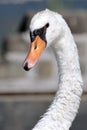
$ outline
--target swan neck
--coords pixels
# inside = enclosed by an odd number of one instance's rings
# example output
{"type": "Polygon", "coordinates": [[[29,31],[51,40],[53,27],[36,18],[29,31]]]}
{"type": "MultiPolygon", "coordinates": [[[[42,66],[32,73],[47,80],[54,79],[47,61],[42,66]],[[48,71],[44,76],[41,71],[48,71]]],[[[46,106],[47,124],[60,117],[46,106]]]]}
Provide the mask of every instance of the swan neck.
{"type": "Polygon", "coordinates": [[[79,106],[82,92],[82,84],[83,86],[82,80],[80,68],[78,55],[77,48],[71,33],[66,24],[64,27],[65,29],[60,39],[54,45],[53,43],[53,47],[55,54],[58,66],[58,71],[59,79],[58,90],[52,104],[49,108],[47,112],[44,115],[42,119],[41,119],[33,130],[69,130],[76,115],[78,111],[79,106]]]}
{"type": "Polygon", "coordinates": [[[58,90],[52,104],[49,108],[47,112],[44,114],[42,119],[38,122],[36,126],[33,130],[59,130],[69,130],[70,126],[71,128],[72,123],[75,118],[76,114],[77,114],[80,102],[82,91],[82,80],[81,76],[80,67],[78,59],[78,55],[77,48],[74,42],[74,40],[72,40],[72,45],[70,46],[71,42],[70,44],[68,40],[67,42],[69,43],[66,45],[65,44],[64,39],[62,40],[56,44],[55,44],[54,48],[53,48],[55,52],[56,58],[58,65],[59,83],[58,90]],[[64,47],[65,45],[66,47],[66,48],[64,47]],[[61,45],[60,43],[61,41],[61,45]]]}
{"type": "Polygon", "coordinates": [[[59,72],[58,70],[59,78],[59,80],[63,82],[64,79],[64,81],[68,79],[69,80],[73,80],[71,81],[76,80],[81,80],[81,74],[79,60],[78,54],[77,47],[75,43],[72,37],[71,37],[72,39],[70,39],[70,41],[68,41],[65,39],[64,41],[64,39],[58,42],[56,46],[54,46],[55,54],[57,62],[59,72]],[[73,41],[71,43],[71,40],[73,41]]]}

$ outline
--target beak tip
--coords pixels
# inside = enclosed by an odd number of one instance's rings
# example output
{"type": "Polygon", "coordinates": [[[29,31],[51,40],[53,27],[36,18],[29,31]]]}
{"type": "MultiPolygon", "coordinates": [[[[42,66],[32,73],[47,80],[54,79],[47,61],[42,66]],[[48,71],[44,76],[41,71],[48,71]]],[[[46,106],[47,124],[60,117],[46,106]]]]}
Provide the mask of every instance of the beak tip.
{"type": "Polygon", "coordinates": [[[23,67],[25,71],[29,71],[31,68],[28,67],[28,62],[26,62],[23,67]]]}

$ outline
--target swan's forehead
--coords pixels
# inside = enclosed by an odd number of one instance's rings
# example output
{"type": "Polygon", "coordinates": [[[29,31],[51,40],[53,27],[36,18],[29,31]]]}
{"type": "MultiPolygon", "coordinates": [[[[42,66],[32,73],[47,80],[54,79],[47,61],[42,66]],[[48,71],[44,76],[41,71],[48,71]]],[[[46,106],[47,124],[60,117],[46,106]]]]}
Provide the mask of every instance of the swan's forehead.
{"type": "Polygon", "coordinates": [[[50,15],[47,13],[45,12],[47,11],[43,11],[38,13],[32,18],[30,25],[30,28],[33,32],[33,30],[38,29],[44,26],[45,25],[47,24],[45,23],[49,23],[49,19],[50,15]]]}

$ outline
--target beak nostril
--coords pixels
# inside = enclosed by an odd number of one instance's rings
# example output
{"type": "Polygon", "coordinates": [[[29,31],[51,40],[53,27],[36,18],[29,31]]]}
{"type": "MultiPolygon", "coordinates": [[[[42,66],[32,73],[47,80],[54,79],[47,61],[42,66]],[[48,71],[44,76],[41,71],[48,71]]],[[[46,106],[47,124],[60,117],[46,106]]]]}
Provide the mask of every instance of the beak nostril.
{"type": "Polygon", "coordinates": [[[29,70],[28,66],[28,62],[27,61],[24,65],[24,68],[27,72],[29,70]]]}
{"type": "Polygon", "coordinates": [[[34,48],[34,50],[37,49],[37,45],[35,45],[34,48]]]}

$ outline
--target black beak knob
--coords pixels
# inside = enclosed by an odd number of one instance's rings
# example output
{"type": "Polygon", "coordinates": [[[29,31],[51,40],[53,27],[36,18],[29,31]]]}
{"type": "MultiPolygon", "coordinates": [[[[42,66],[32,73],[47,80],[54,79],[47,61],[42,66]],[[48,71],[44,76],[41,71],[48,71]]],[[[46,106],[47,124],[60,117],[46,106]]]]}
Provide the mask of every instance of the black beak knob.
{"type": "Polygon", "coordinates": [[[28,68],[28,62],[26,62],[23,67],[25,71],[28,71],[32,68],[28,68]]]}

